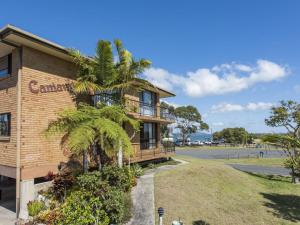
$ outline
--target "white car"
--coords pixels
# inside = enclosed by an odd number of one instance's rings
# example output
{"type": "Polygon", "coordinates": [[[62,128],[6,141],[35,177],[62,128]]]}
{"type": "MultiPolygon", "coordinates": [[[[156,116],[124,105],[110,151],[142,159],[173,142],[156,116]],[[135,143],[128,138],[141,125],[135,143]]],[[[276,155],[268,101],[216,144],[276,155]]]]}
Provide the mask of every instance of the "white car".
{"type": "Polygon", "coordinates": [[[194,141],[193,142],[192,140],[191,145],[197,146],[201,146],[205,144],[204,143],[198,140],[194,141]]]}

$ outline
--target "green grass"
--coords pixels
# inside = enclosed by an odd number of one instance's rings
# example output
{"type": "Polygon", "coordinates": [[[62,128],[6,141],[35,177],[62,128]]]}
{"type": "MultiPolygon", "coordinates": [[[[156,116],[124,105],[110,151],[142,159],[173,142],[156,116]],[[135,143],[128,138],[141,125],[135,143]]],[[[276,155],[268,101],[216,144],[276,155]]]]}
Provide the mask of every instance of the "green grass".
{"type": "Polygon", "coordinates": [[[287,178],[276,176],[263,176],[241,172],[234,169],[220,161],[204,160],[185,157],[178,157],[190,162],[190,164],[179,166],[175,169],[158,173],[155,177],[155,208],[164,207],[165,211],[164,224],[169,224],[180,217],[185,225],[209,224],[214,225],[232,224],[233,225],[267,225],[300,224],[300,185],[291,184],[287,178]]]}
{"type": "Polygon", "coordinates": [[[221,159],[216,161],[222,161],[220,162],[235,164],[233,163],[239,164],[254,165],[269,166],[282,167],[284,166],[284,162],[285,158],[245,158],[241,159],[221,159]]]}

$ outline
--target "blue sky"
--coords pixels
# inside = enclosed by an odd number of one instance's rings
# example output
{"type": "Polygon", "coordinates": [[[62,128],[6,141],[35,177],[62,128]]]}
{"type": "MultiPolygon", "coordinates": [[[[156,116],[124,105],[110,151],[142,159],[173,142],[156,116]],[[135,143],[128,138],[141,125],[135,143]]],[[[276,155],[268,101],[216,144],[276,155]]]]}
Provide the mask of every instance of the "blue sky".
{"type": "Polygon", "coordinates": [[[153,68],[145,74],[148,79],[175,92],[178,96],[166,101],[179,105],[191,104],[197,106],[206,121],[210,124],[214,131],[227,127],[242,126],[253,132],[280,131],[273,128],[269,128],[264,125],[264,118],[268,115],[269,107],[282,99],[291,99],[298,100],[300,93],[300,81],[299,77],[300,65],[300,1],[294,0],[259,0],[244,1],[236,0],[212,1],[181,1],[177,0],[151,1],[122,1],[12,1],[2,2],[1,7],[0,22],[1,27],[9,23],[67,47],[74,47],[89,55],[93,55],[97,39],[105,39],[112,40],[119,37],[128,49],[138,58],[142,57],[150,59],[153,63],[153,68]]]}

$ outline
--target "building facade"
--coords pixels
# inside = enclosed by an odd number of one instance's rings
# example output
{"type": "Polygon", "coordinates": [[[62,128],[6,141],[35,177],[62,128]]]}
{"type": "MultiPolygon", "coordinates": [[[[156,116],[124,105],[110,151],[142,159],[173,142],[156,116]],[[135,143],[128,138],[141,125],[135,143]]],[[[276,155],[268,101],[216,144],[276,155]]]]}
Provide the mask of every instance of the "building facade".
{"type": "MultiPolygon", "coordinates": [[[[36,188],[39,178],[46,176],[49,172],[57,173],[59,163],[68,161],[68,155],[62,148],[60,138],[46,139],[43,134],[49,123],[57,118],[57,113],[68,107],[75,107],[74,97],[70,92],[76,73],[76,67],[65,48],[15,27],[9,25],[0,30],[0,175],[2,183],[8,180],[12,183],[10,191],[15,191],[14,199],[4,199],[11,194],[2,193],[1,201],[8,204],[11,209],[15,207],[17,214],[22,218],[27,218],[27,202],[33,199],[36,194],[36,188]]],[[[134,155],[130,158],[130,162],[137,162],[174,155],[173,149],[163,148],[161,144],[160,131],[161,124],[168,124],[173,122],[173,118],[169,114],[167,110],[160,107],[160,98],[173,96],[175,95],[158,87],[151,90],[126,94],[126,107],[130,115],[142,121],[140,132],[135,135],[132,141],[134,149],[134,155]]],[[[93,96],[94,103],[101,100],[101,96],[93,96]]],[[[125,127],[130,136],[133,132],[129,127],[125,127]]]]}

